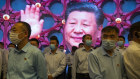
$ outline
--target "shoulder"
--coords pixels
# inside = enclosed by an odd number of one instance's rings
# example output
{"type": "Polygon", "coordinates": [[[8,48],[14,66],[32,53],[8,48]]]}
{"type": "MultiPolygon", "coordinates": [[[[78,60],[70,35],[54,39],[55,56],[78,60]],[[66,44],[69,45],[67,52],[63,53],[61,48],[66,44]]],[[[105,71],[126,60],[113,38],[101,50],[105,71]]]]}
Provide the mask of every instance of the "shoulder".
{"type": "Polygon", "coordinates": [[[75,52],[75,54],[78,54],[82,52],[83,50],[83,48],[78,48],[75,52]]]}
{"type": "Polygon", "coordinates": [[[102,48],[100,47],[91,52],[92,55],[97,56],[101,54],[102,50],[102,48]]]}
{"type": "Polygon", "coordinates": [[[27,50],[27,52],[33,55],[37,55],[35,56],[39,55],[43,55],[43,54],[40,49],[34,46],[30,45],[27,50]]]}

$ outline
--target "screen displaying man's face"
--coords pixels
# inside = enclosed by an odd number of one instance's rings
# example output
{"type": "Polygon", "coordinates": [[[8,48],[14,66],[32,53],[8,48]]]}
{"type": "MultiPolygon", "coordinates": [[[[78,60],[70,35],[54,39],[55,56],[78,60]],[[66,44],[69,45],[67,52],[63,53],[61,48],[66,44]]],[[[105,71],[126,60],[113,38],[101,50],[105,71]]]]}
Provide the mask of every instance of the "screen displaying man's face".
{"type": "Polygon", "coordinates": [[[93,43],[95,43],[96,39],[96,37],[95,32],[96,34],[97,28],[96,18],[94,14],[95,13],[83,11],[72,11],[69,15],[65,26],[64,28],[65,40],[68,47],[69,48],[71,48],[73,46],[78,46],[80,42],[81,44],[83,35],[88,34],[90,34],[91,35],[93,39],[93,43]]]}

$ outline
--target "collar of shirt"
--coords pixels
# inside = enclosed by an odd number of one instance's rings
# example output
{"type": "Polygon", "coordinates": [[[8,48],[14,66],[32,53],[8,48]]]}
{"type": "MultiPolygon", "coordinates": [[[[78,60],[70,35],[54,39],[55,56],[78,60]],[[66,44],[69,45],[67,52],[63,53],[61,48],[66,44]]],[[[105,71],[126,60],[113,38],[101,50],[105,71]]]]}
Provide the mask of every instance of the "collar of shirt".
{"type": "MultiPolygon", "coordinates": [[[[102,48],[98,50],[101,50],[103,56],[107,56],[111,57],[105,50],[103,47],[99,47],[102,48]]],[[[116,51],[118,50],[114,49],[113,52],[113,53],[112,57],[117,56],[117,52],[116,51]]]]}
{"type": "Polygon", "coordinates": [[[131,41],[130,43],[131,45],[135,45],[136,47],[140,48],[140,44],[135,42],[136,41],[131,41]]]}
{"type": "MultiPolygon", "coordinates": [[[[59,50],[58,48],[55,53],[56,55],[59,51],[59,50]]],[[[49,53],[52,54],[52,52],[49,53]]]]}
{"type": "MultiPolygon", "coordinates": [[[[85,47],[80,48],[83,50],[81,51],[86,51],[85,47]]],[[[89,52],[93,50],[93,48],[90,48],[91,49],[87,52],[89,52]]]]}
{"type": "Polygon", "coordinates": [[[29,42],[20,50],[15,49],[15,52],[18,53],[26,53],[28,51],[28,47],[32,46],[31,45],[29,42]]]}

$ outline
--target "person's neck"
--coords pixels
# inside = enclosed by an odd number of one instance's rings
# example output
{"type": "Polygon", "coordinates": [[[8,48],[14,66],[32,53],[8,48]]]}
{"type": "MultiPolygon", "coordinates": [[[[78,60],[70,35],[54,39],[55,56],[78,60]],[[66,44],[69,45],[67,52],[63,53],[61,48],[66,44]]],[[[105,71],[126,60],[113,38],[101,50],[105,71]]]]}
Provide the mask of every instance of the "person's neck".
{"type": "Polygon", "coordinates": [[[113,49],[109,50],[104,50],[111,56],[113,56],[113,49]]]}
{"type": "Polygon", "coordinates": [[[23,40],[18,44],[17,45],[18,50],[20,50],[28,43],[28,39],[25,39],[23,40]]]}
{"type": "Polygon", "coordinates": [[[55,50],[51,50],[52,54],[55,54],[57,49],[57,47],[55,50]]]}
{"type": "Polygon", "coordinates": [[[87,52],[88,51],[91,49],[91,46],[84,45],[84,46],[87,52]]]}

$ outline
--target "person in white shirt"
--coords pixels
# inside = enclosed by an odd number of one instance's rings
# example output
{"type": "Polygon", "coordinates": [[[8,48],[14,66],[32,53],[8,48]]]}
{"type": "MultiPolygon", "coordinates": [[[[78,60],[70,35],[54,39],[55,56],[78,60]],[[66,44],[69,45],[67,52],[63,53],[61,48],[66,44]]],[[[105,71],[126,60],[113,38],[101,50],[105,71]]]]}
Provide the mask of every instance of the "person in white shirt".
{"type": "Polygon", "coordinates": [[[125,42],[125,37],[123,36],[119,36],[117,44],[117,48],[122,54],[123,56],[123,51],[127,48],[124,46],[125,42]]]}
{"type": "Polygon", "coordinates": [[[88,66],[88,57],[89,55],[93,50],[92,46],[91,48],[92,40],[92,36],[89,34],[87,34],[83,36],[82,40],[84,44],[84,47],[77,49],[74,55],[74,60],[72,68],[72,79],[90,79],[89,75],[88,66]]]}
{"type": "Polygon", "coordinates": [[[71,53],[67,54],[66,57],[66,62],[68,66],[68,70],[67,79],[71,79],[72,75],[72,71],[71,71],[74,57],[74,54],[77,49],[77,47],[76,46],[72,46],[72,50],[71,53]]]}
{"type": "Polygon", "coordinates": [[[138,22],[137,22],[131,25],[129,33],[129,39],[131,36],[131,41],[129,42],[130,44],[128,48],[127,47],[126,51],[124,51],[124,63],[126,70],[128,78],[129,79],[140,79],[140,62],[139,64],[140,56],[140,21],[138,22]]]}
{"type": "Polygon", "coordinates": [[[65,74],[63,73],[65,69],[66,65],[66,59],[65,54],[61,52],[58,48],[59,42],[56,36],[52,36],[50,39],[50,47],[51,51],[46,52],[45,57],[46,61],[48,65],[47,67],[48,71],[48,79],[65,79],[65,74]]]}

